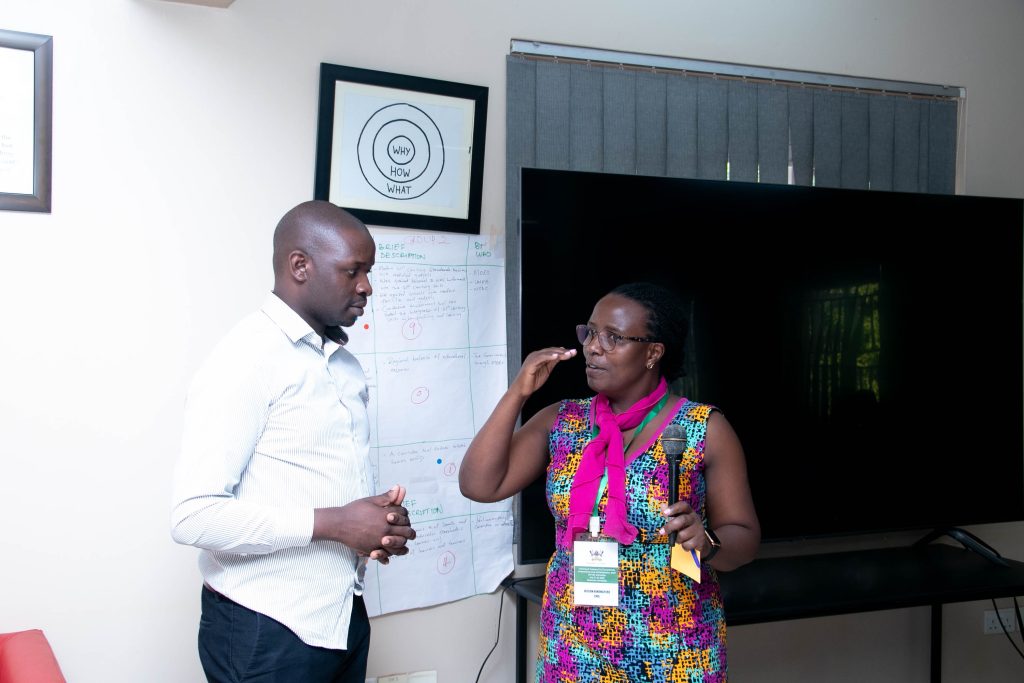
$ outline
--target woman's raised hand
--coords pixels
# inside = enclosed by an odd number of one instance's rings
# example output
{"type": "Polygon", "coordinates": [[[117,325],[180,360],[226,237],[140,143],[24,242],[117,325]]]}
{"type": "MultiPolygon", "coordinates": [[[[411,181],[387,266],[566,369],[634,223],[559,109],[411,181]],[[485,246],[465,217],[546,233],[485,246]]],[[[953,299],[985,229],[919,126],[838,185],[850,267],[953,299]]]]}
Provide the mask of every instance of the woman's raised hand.
{"type": "Polygon", "coordinates": [[[519,372],[511,388],[519,392],[523,398],[530,396],[546,382],[553,369],[558,363],[573,358],[578,352],[574,349],[567,349],[563,347],[548,347],[530,353],[523,362],[519,372]]]}

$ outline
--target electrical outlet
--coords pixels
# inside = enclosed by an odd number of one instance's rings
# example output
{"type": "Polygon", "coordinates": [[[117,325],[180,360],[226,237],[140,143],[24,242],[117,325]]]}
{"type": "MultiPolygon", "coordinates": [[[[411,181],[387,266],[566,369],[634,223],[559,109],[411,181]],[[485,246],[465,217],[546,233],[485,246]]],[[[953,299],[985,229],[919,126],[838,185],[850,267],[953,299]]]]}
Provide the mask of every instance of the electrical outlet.
{"type": "MultiPolygon", "coordinates": [[[[1017,622],[1014,616],[1014,612],[1013,608],[1004,608],[998,610],[998,619],[994,610],[984,610],[983,631],[986,634],[999,634],[1004,633],[1004,627],[1006,632],[1012,633],[1017,631],[1017,622]],[[1001,627],[999,620],[1003,621],[1001,627]]],[[[1024,616],[1024,607],[1021,611],[1022,618],[1024,616]]]]}

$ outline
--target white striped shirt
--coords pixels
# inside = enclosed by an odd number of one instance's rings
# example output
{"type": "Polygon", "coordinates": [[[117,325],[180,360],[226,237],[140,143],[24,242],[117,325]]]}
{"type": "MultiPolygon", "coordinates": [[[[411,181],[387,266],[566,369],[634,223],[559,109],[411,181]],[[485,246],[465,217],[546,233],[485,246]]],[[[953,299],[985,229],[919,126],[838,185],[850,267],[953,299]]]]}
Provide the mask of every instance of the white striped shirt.
{"type": "Polygon", "coordinates": [[[182,447],[175,474],[171,526],[175,542],[201,547],[199,566],[206,584],[240,604],[283,623],[309,645],[345,650],[354,594],[361,594],[365,559],[339,542],[312,539],[314,508],[340,506],[371,494],[367,379],[354,356],[334,342],[322,340],[305,321],[277,296],[269,295],[261,310],[246,317],[219,343],[193,379],[186,402],[182,447]]]}

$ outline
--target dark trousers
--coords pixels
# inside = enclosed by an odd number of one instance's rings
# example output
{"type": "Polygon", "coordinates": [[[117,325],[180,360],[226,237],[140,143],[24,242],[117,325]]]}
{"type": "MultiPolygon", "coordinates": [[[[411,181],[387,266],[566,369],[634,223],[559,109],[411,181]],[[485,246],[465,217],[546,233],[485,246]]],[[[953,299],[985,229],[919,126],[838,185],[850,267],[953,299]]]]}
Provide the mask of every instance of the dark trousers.
{"type": "Polygon", "coordinates": [[[337,650],[307,645],[285,626],[275,620],[242,606],[204,586],[202,593],[202,610],[198,640],[200,660],[209,683],[365,683],[370,631],[370,627],[364,603],[360,596],[355,596],[349,634],[349,650],[337,650]]]}

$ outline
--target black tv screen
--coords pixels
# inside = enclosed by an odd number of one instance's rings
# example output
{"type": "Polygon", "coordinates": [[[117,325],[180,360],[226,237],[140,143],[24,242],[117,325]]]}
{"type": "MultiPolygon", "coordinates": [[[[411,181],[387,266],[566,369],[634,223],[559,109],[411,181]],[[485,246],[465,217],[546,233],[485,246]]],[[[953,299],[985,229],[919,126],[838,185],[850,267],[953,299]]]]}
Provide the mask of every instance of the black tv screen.
{"type": "MultiPolygon", "coordinates": [[[[923,194],[523,169],[520,237],[520,292],[510,292],[510,323],[521,327],[521,357],[545,345],[577,346],[573,326],[587,321],[595,301],[617,284],[641,279],[662,283],[677,291],[691,311],[686,376],[679,386],[690,398],[716,405],[733,425],[745,449],[752,491],[766,541],[945,527],[1024,519],[1024,381],[1022,373],[1022,236],[1024,213],[1021,199],[923,194]]],[[[553,547],[553,527],[540,480],[520,496],[520,563],[546,561],[553,547]]],[[[588,396],[581,355],[562,365],[524,407],[523,419],[560,398],[588,396]]]]}

